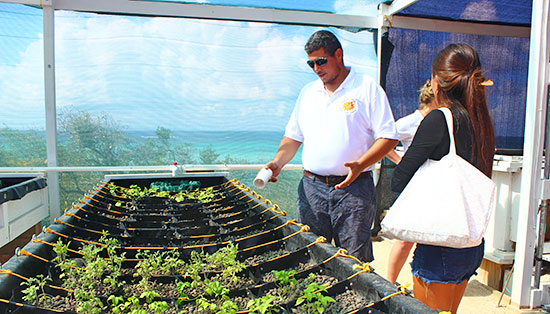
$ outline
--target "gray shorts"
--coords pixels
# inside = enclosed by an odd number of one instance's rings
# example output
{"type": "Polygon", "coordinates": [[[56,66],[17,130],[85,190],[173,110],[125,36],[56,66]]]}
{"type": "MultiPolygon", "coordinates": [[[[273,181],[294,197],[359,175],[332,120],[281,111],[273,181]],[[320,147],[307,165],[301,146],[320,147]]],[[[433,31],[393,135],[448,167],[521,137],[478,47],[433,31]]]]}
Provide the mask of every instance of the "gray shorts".
{"type": "Polygon", "coordinates": [[[346,249],[350,255],[354,256],[366,263],[374,260],[372,249],[371,232],[371,227],[376,208],[375,189],[372,177],[359,178],[345,188],[337,190],[333,187],[307,177],[303,177],[298,188],[298,199],[297,218],[298,222],[309,225],[313,233],[326,237],[329,242],[334,239],[336,246],[346,249]]]}

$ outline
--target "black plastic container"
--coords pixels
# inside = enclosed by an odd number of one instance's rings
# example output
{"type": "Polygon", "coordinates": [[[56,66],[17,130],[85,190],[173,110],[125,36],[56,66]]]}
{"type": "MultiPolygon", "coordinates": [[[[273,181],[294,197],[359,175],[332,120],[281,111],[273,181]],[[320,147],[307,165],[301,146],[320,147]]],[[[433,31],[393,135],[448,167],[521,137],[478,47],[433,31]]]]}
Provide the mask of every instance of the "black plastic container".
{"type": "MultiPolygon", "coordinates": [[[[115,206],[121,200],[110,194],[105,182],[86,195],[70,210],[23,248],[25,253],[15,256],[3,265],[4,274],[0,274],[0,299],[7,300],[12,303],[0,302],[0,314],[15,311],[23,313],[41,313],[45,310],[14,303],[21,302],[22,279],[5,271],[28,277],[51,272],[51,261],[54,257],[51,244],[60,238],[71,243],[71,248],[77,249],[89,241],[96,241],[101,235],[100,230],[109,230],[110,235],[117,238],[128,259],[135,257],[136,247],[148,248],[152,251],[177,249],[183,258],[189,257],[193,251],[203,251],[211,253],[227,245],[229,241],[238,245],[239,250],[237,258],[244,261],[253,260],[260,255],[284,249],[288,253],[257,263],[251,262],[241,274],[255,284],[230,291],[229,295],[233,297],[243,295],[254,298],[264,295],[276,285],[270,281],[261,281],[272,270],[289,269],[301,263],[310,263],[310,267],[296,274],[296,278],[306,278],[310,273],[330,275],[337,282],[328,288],[327,294],[335,297],[351,289],[374,304],[367,308],[358,308],[356,313],[436,313],[409,295],[399,294],[383,299],[397,292],[396,287],[374,272],[361,271],[360,264],[332,245],[320,242],[319,236],[307,231],[307,227],[298,224],[286,218],[281,210],[235,180],[228,180],[224,173],[207,173],[175,177],[159,175],[107,176],[107,182],[123,187],[137,186],[148,187],[154,182],[163,182],[176,185],[184,180],[200,182],[201,188],[214,187],[221,198],[197,204],[192,201],[179,203],[169,199],[155,198],[139,198],[132,200],[132,209],[128,211],[123,210],[130,207],[128,199],[125,206],[115,206]]],[[[279,305],[282,312],[291,312],[296,303],[295,299],[279,305]]],[[[183,278],[171,278],[165,276],[158,281],[187,280],[183,278]]],[[[127,260],[125,267],[132,268],[134,264],[127,260]]]]}

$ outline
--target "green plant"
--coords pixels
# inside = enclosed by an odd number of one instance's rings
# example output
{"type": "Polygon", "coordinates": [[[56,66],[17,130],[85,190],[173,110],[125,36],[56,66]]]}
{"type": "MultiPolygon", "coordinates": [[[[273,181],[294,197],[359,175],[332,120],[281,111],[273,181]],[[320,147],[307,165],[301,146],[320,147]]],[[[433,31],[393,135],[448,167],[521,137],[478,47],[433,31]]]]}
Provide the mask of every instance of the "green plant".
{"type": "Polygon", "coordinates": [[[182,202],[187,199],[193,200],[197,200],[204,203],[212,201],[216,195],[215,195],[213,186],[208,188],[200,189],[196,189],[192,191],[188,191],[184,190],[177,193],[171,196],[171,198],[172,198],[178,202],[182,202]]]}
{"type": "MultiPolygon", "coordinates": [[[[312,313],[316,312],[322,314],[326,307],[329,302],[335,302],[335,300],[331,297],[323,294],[323,292],[327,292],[327,288],[326,285],[322,285],[312,282],[303,290],[303,295],[298,298],[296,302],[295,306],[300,306],[300,309],[304,310],[305,313],[312,313]]],[[[309,278],[312,279],[316,276],[310,273],[309,278]]]]}
{"type": "Polygon", "coordinates": [[[104,276],[103,283],[107,285],[112,291],[120,287],[125,285],[125,281],[118,280],[122,273],[122,264],[125,258],[125,253],[117,254],[118,243],[119,244],[117,239],[110,237],[107,231],[103,231],[102,237],[100,237],[99,242],[103,244],[103,250],[107,252],[108,258],[103,266],[104,266],[103,275],[104,276]]]}
{"type": "Polygon", "coordinates": [[[129,313],[132,314],[147,314],[147,311],[141,308],[140,301],[136,296],[132,296],[130,297],[129,297],[127,302],[125,302],[126,308],[125,306],[125,310],[127,308],[129,313]]]}
{"type": "Polygon", "coordinates": [[[160,295],[159,293],[155,291],[150,290],[148,291],[144,291],[140,296],[140,298],[144,298],[146,302],[147,303],[151,304],[156,297],[160,297],[160,295]]]}
{"type": "Polygon", "coordinates": [[[119,190],[119,186],[115,185],[114,183],[110,182],[107,186],[111,195],[113,195],[118,196],[119,190]]]}
{"type": "Polygon", "coordinates": [[[43,302],[50,297],[46,295],[44,288],[47,283],[53,281],[49,276],[45,277],[41,274],[37,275],[37,276],[21,283],[22,286],[28,286],[21,292],[24,294],[23,299],[26,302],[30,304],[35,304],[35,302],[43,302]]]}
{"type": "Polygon", "coordinates": [[[219,281],[211,281],[206,288],[205,291],[208,295],[217,297],[221,297],[229,292],[229,289],[226,288],[221,285],[219,281]]]}
{"type": "Polygon", "coordinates": [[[209,313],[213,313],[217,310],[217,306],[214,302],[210,302],[205,298],[202,296],[198,298],[195,301],[197,305],[203,311],[209,313]]]}
{"type": "Polygon", "coordinates": [[[111,310],[114,314],[118,314],[122,313],[128,308],[129,304],[129,301],[128,303],[124,302],[124,298],[120,296],[110,295],[107,300],[108,304],[111,304],[111,310]]]}
{"type": "Polygon", "coordinates": [[[219,310],[215,313],[218,314],[235,314],[239,309],[237,305],[237,304],[230,300],[227,300],[223,302],[223,303],[219,308],[219,310]]]}
{"type": "Polygon", "coordinates": [[[204,255],[203,258],[209,270],[222,270],[222,278],[229,278],[233,283],[237,283],[239,278],[235,275],[245,269],[246,265],[242,262],[237,259],[238,245],[236,245],[231,242],[230,241],[227,245],[214,253],[204,255]]]}
{"type": "MultiPolygon", "coordinates": [[[[170,193],[167,191],[161,191],[157,188],[146,188],[148,187],[141,188],[137,185],[132,185],[128,188],[123,188],[114,184],[115,183],[109,183],[107,186],[111,194],[117,196],[126,198],[131,199],[147,197],[169,197],[170,193]]],[[[120,200],[115,206],[119,206],[123,203],[120,200]]]]}
{"type": "Polygon", "coordinates": [[[160,267],[162,272],[167,275],[170,274],[177,274],[182,272],[180,271],[186,267],[186,262],[181,259],[180,254],[177,250],[172,250],[164,253],[163,260],[160,267]]]}
{"type": "Polygon", "coordinates": [[[148,307],[150,309],[154,312],[157,313],[164,313],[168,308],[168,303],[164,301],[156,301],[149,304],[148,307]]]}
{"type": "Polygon", "coordinates": [[[179,303],[184,302],[182,301],[187,300],[189,299],[189,295],[187,294],[187,290],[191,288],[191,283],[189,282],[181,282],[181,281],[176,284],[176,289],[179,295],[178,302],[179,303]]]}
{"type": "Polygon", "coordinates": [[[272,270],[272,273],[279,284],[281,286],[288,286],[288,285],[292,286],[296,285],[297,281],[294,277],[297,271],[293,270],[288,271],[284,270],[279,271],[275,270],[272,270]]]}
{"type": "Polygon", "coordinates": [[[87,299],[79,302],[76,309],[77,313],[81,313],[100,314],[104,312],[103,309],[103,304],[99,298],[97,297],[91,297],[87,299]]]}
{"type": "Polygon", "coordinates": [[[272,312],[280,312],[276,307],[275,301],[279,298],[271,295],[267,295],[260,298],[253,299],[248,302],[247,307],[250,311],[251,314],[272,314],[272,312]]]}

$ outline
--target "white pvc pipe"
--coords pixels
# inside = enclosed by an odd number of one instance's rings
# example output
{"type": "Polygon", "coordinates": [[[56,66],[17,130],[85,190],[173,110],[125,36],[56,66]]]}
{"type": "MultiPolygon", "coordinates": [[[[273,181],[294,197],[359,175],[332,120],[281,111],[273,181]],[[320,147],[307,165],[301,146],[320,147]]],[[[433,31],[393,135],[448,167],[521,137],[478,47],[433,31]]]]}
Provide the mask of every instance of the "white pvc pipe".
{"type": "MultiPolygon", "coordinates": [[[[0,167],[0,173],[26,172],[43,172],[47,173],[56,172],[131,172],[156,171],[171,171],[171,165],[167,165],[165,166],[111,166],[89,167],[0,167]]],[[[260,170],[265,164],[214,164],[212,165],[179,165],[180,171],[225,171],[248,170],[260,170]]],[[[287,164],[282,170],[303,170],[303,166],[300,164],[287,164]]]]}

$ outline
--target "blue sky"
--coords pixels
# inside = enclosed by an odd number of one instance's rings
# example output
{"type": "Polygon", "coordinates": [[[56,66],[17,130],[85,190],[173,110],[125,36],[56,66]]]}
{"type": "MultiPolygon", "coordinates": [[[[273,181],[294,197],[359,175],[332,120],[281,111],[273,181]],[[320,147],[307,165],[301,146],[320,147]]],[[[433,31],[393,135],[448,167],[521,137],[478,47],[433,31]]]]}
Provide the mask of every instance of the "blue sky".
{"type": "MultiPolygon", "coordinates": [[[[106,113],[131,130],[156,129],[159,125],[174,130],[260,130],[283,131],[301,87],[317,77],[305,64],[306,57],[303,46],[308,37],[319,28],[270,24],[167,18],[151,18],[102,15],[57,11],[55,23],[56,48],[56,91],[58,112],[70,107],[97,113],[106,113]]],[[[12,4],[0,4],[0,103],[3,113],[0,117],[0,125],[21,129],[44,129],[43,53],[42,34],[42,10],[30,7],[12,4]]],[[[344,46],[345,62],[372,76],[376,76],[376,60],[371,32],[355,33],[332,28],[344,46]]],[[[332,2],[333,11],[358,14],[359,10],[350,5],[358,2],[346,1],[332,2]]]]}

